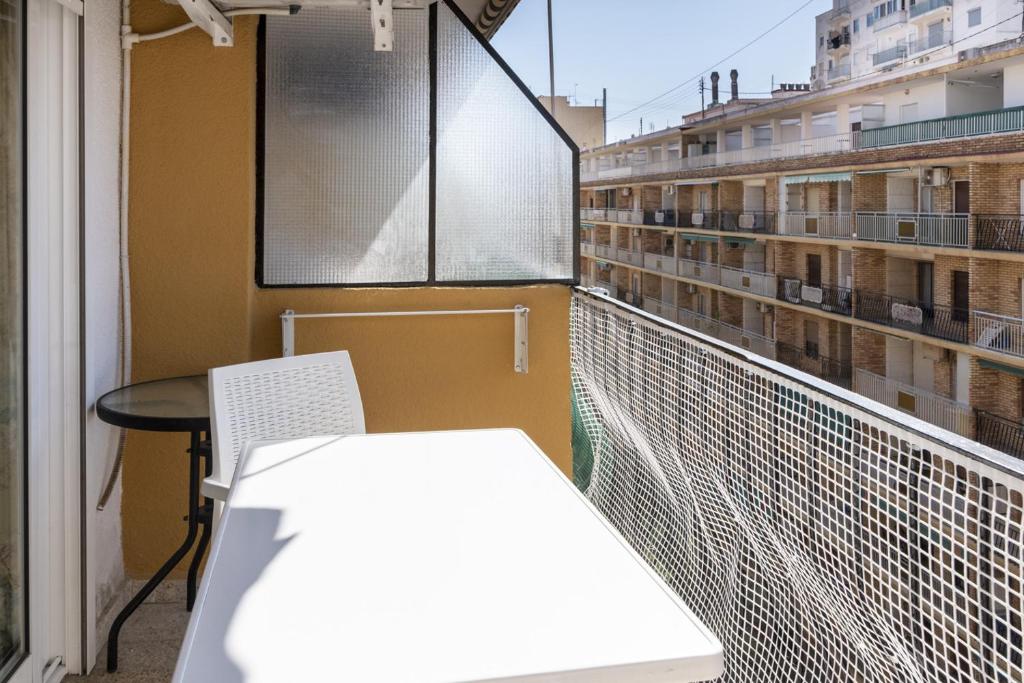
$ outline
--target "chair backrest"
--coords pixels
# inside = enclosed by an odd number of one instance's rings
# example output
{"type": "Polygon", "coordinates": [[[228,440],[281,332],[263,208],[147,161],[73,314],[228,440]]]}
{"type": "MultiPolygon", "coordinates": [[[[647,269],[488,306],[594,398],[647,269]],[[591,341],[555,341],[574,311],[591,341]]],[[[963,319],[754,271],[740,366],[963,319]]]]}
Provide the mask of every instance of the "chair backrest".
{"type": "Polygon", "coordinates": [[[365,434],[364,415],[359,391],[350,357],[347,350],[259,361],[211,369],[209,379],[213,456],[212,480],[229,485],[242,448],[251,440],[295,438],[336,434],[365,434]]]}

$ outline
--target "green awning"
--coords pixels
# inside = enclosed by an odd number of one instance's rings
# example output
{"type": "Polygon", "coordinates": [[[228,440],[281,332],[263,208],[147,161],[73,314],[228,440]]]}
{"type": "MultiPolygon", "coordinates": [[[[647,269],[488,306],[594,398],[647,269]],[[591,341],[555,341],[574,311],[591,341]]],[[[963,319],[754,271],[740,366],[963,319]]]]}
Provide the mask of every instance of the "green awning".
{"type": "Polygon", "coordinates": [[[680,239],[688,240],[693,241],[698,241],[713,242],[717,243],[719,238],[713,235],[700,235],[696,234],[680,233],[679,235],[680,239]]]}
{"type": "Polygon", "coordinates": [[[849,172],[836,172],[832,173],[823,173],[793,176],[788,176],[784,178],[785,185],[798,184],[832,182],[851,181],[853,175],[849,172]]]}
{"type": "Polygon", "coordinates": [[[593,229],[596,227],[595,224],[591,223],[581,222],[580,225],[581,229],[593,229]]]}
{"type": "Polygon", "coordinates": [[[1020,377],[1024,377],[1024,368],[1020,368],[1006,365],[985,359],[978,359],[979,366],[986,368],[995,370],[1020,377]]]}

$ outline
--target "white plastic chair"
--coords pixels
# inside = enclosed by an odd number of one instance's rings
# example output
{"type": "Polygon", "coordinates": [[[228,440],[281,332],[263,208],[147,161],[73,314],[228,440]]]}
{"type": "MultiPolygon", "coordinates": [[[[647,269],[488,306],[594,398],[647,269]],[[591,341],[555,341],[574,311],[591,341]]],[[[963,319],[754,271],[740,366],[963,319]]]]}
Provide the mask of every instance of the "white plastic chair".
{"type": "Polygon", "coordinates": [[[213,465],[212,475],[203,481],[203,495],[222,501],[226,499],[239,456],[246,443],[253,440],[298,438],[310,436],[364,434],[365,426],[360,394],[348,351],[339,351],[259,361],[211,369],[209,375],[213,465]]]}

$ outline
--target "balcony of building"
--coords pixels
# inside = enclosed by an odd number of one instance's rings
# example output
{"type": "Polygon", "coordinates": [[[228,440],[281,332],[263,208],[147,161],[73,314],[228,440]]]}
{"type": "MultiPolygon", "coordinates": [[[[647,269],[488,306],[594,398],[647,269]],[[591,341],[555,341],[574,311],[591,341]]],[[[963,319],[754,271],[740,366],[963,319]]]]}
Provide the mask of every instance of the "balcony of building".
{"type": "Polygon", "coordinates": [[[803,237],[816,237],[834,239],[851,239],[853,235],[852,224],[853,215],[850,211],[836,212],[806,211],[787,211],[780,214],[779,223],[780,227],[779,234],[803,237]]]}
{"type": "Polygon", "coordinates": [[[754,210],[721,210],[718,217],[718,229],[723,231],[740,232],[745,232],[757,234],[776,234],[777,213],[772,211],[754,210]]]}
{"type": "Polygon", "coordinates": [[[969,313],[967,309],[916,300],[860,289],[855,289],[854,313],[856,318],[891,327],[964,344],[968,343],[968,327],[969,313]]]}
{"type": "Polygon", "coordinates": [[[863,368],[856,368],[854,372],[854,388],[857,392],[892,408],[902,411],[948,431],[964,436],[969,436],[973,433],[972,426],[972,411],[970,406],[945,397],[933,392],[900,382],[871,372],[863,368]]]}
{"type": "Polygon", "coordinates": [[[949,15],[952,12],[953,0],[918,0],[911,4],[909,10],[909,16],[912,21],[923,21],[927,23],[931,23],[949,15]]]}
{"type": "Polygon", "coordinates": [[[899,60],[905,59],[908,53],[908,49],[905,42],[901,41],[890,47],[871,54],[872,64],[877,67],[890,64],[899,60]]]}
{"type": "Polygon", "coordinates": [[[720,266],[721,278],[720,282],[722,286],[760,296],[775,298],[778,286],[775,274],[735,267],[720,266]]]}
{"type": "Polygon", "coordinates": [[[872,128],[861,131],[858,143],[860,149],[911,144],[1013,132],[1024,130],[1024,107],[1017,106],[981,112],[960,114],[939,118],[872,128]]]}
{"type": "Polygon", "coordinates": [[[973,311],[971,318],[971,344],[979,348],[1004,354],[1018,358],[1024,358],[1024,319],[1019,317],[1007,316],[981,311],[973,311]]]}
{"type": "Polygon", "coordinates": [[[795,278],[779,278],[777,296],[779,300],[841,315],[850,316],[853,311],[853,291],[849,288],[822,283],[810,284],[795,278]]]}
{"type": "MultiPolygon", "coordinates": [[[[867,26],[877,33],[903,26],[907,23],[908,18],[908,14],[906,10],[898,10],[887,13],[883,16],[877,16],[873,14],[868,14],[866,22],[867,26]]],[[[882,7],[886,6],[883,3],[882,7]]]]}
{"type": "Polygon", "coordinates": [[[1015,252],[1024,251],[1024,219],[1020,214],[1006,215],[983,214],[974,216],[975,226],[975,249],[1015,252]]]}
{"type": "Polygon", "coordinates": [[[927,31],[918,37],[907,41],[907,55],[914,56],[927,51],[937,50],[945,46],[951,45],[953,40],[953,32],[949,30],[942,31],[927,31]]]}
{"type": "Polygon", "coordinates": [[[797,346],[779,341],[775,346],[776,353],[775,358],[780,362],[846,389],[850,389],[852,385],[853,369],[850,363],[831,358],[820,353],[816,347],[808,348],[801,348],[797,346]]]}
{"type": "Polygon", "coordinates": [[[976,440],[985,445],[1024,460],[1024,424],[1019,420],[1013,420],[990,412],[978,410],[975,414],[976,432],[976,440]]]}
{"type": "Polygon", "coordinates": [[[913,244],[933,246],[968,248],[969,244],[969,214],[944,213],[880,212],[858,211],[856,215],[856,239],[862,241],[913,244]]]}
{"type": "Polygon", "coordinates": [[[851,38],[849,24],[837,30],[831,30],[826,38],[826,49],[830,56],[837,58],[850,52],[851,38]]]}
{"type": "Polygon", "coordinates": [[[827,79],[830,83],[841,80],[850,78],[852,66],[849,62],[831,65],[827,70],[827,79]]]}

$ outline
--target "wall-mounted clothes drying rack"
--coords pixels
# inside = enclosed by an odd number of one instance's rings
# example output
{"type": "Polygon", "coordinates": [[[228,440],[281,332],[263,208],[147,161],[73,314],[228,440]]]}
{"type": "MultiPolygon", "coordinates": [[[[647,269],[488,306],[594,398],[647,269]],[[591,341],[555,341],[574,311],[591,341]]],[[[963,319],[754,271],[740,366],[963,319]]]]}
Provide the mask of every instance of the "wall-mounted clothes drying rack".
{"type": "Polygon", "coordinates": [[[519,305],[509,309],[447,310],[373,312],[305,313],[297,313],[289,308],[280,315],[282,327],[282,356],[287,357],[295,354],[295,319],[329,318],[407,317],[420,316],[498,315],[503,314],[512,314],[514,319],[514,369],[516,373],[524,374],[528,373],[528,324],[529,308],[519,305]]]}

